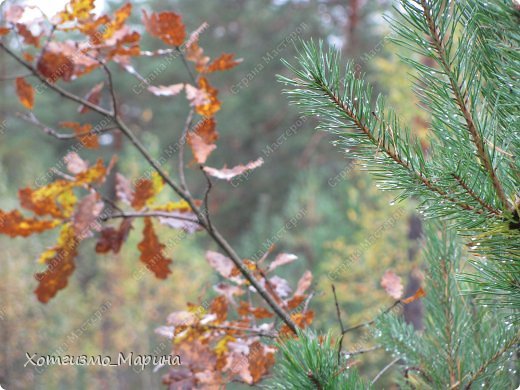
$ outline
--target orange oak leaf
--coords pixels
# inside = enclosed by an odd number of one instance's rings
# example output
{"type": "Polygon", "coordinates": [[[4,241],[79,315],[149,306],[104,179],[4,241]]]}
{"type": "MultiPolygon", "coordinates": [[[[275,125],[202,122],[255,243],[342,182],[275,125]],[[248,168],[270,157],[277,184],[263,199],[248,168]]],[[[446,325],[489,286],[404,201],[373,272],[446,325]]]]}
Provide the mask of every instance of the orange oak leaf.
{"type": "Polygon", "coordinates": [[[381,280],[380,284],[385,290],[388,295],[395,299],[400,299],[402,296],[404,288],[401,281],[401,278],[391,270],[387,270],[384,274],[381,280]]]}
{"type": "Polygon", "coordinates": [[[422,287],[420,287],[413,295],[407,298],[402,300],[403,303],[406,304],[413,302],[418,299],[426,296],[426,293],[422,287]]]}
{"type": "Polygon", "coordinates": [[[69,81],[74,73],[74,62],[66,55],[60,52],[56,52],[46,49],[40,57],[37,64],[37,68],[38,72],[52,83],[56,82],[57,80],[62,79],[65,81],[69,81]]]}
{"type": "Polygon", "coordinates": [[[162,85],[156,86],[150,86],[147,88],[149,92],[157,96],[174,96],[180,93],[184,87],[184,83],[177,83],[179,84],[175,84],[166,86],[162,85]]]}
{"type": "Polygon", "coordinates": [[[252,314],[255,318],[260,319],[271,318],[273,317],[273,313],[272,313],[268,310],[266,308],[260,307],[252,307],[246,302],[241,300],[239,308],[237,310],[238,314],[242,315],[246,316],[244,315],[252,314]]]}
{"type": "Polygon", "coordinates": [[[6,27],[0,27],[0,36],[3,36],[8,34],[8,33],[12,30],[6,27]]]}
{"type": "Polygon", "coordinates": [[[248,361],[249,369],[252,378],[252,382],[256,383],[263,379],[264,375],[266,375],[274,364],[275,362],[274,349],[262,344],[258,341],[254,341],[249,347],[248,361]]]}
{"type": "Polygon", "coordinates": [[[242,62],[242,59],[234,59],[234,54],[225,53],[220,56],[212,61],[211,63],[206,66],[202,67],[198,67],[197,70],[202,73],[210,73],[218,71],[223,71],[228,70],[236,66],[242,62]]]}
{"type": "Polygon", "coordinates": [[[218,93],[217,89],[213,88],[205,77],[200,77],[198,83],[199,89],[204,91],[208,100],[208,103],[195,105],[196,112],[201,115],[207,117],[212,117],[216,112],[220,110],[221,104],[217,97],[218,93]]]}
{"type": "Polygon", "coordinates": [[[31,84],[27,83],[25,79],[21,77],[17,77],[15,81],[16,88],[16,92],[20,101],[25,108],[32,110],[34,103],[34,90],[31,84]]]}
{"type": "Polygon", "coordinates": [[[17,23],[16,26],[17,31],[19,35],[23,37],[23,40],[25,44],[31,45],[37,48],[40,46],[39,37],[40,36],[34,36],[25,24],[17,23]]]}
{"type": "Polygon", "coordinates": [[[103,229],[96,245],[95,249],[97,253],[107,253],[110,251],[117,254],[120,250],[129,233],[132,228],[132,218],[127,218],[122,221],[118,229],[111,227],[107,227],[103,229]]]}
{"type": "Polygon", "coordinates": [[[96,162],[96,164],[90,167],[85,171],[81,172],[76,175],[74,184],[78,186],[85,184],[100,183],[104,182],[105,179],[108,172],[107,168],[103,165],[103,161],[99,158],[96,162]]]}
{"type": "Polygon", "coordinates": [[[302,304],[305,300],[306,297],[303,295],[294,295],[291,299],[286,302],[288,310],[292,310],[296,308],[302,304]]]}
{"type": "Polygon", "coordinates": [[[38,220],[32,218],[28,219],[22,216],[18,210],[7,212],[0,210],[0,234],[8,235],[11,237],[15,237],[19,236],[26,237],[32,234],[41,232],[55,228],[61,222],[58,220],[38,220]]]}
{"type": "Polygon", "coordinates": [[[166,11],[158,13],[151,13],[149,16],[143,9],[143,22],[147,31],[149,34],[162,40],[166,44],[179,47],[183,43],[186,36],[186,31],[181,16],[173,12],[166,11]]]}
{"type": "Polygon", "coordinates": [[[193,38],[193,40],[190,36],[189,44],[186,48],[186,59],[195,63],[196,68],[200,73],[200,70],[205,68],[209,62],[210,58],[204,55],[204,50],[199,46],[198,41],[198,35],[193,38]]]}
{"type": "Polygon", "coordinates": [[[215,142],[219,138],[219,134],[216,130],[216,122],[214,117],[206,117],[196,125],[192,131],[198,135],[203,139],[205,143],[210,144],[215,142]]]}
{"type": "Polygon", "coordinates": [[[60,126],[64,128],[69,128],[73,130],[76,135],[77,139],[87,148],[91,149],[95,149],[99,148],[99,140],[98,135],[93,132],[91,132],[92,128],[92,124],[85,124],[81,125],[80,123],[74,122],[61,122],[60,126]]]}
{"type": "Polygon", "coordinates": [[[165,279],[171,271],[169,268],[169,264],[173,261],[165,257],[163,252],[165,248],[165,245],[160,243],[158,238],[154,230],[151,218],[144,218],[143,240],[138,244],[138,248],[141,254],[140,259],[146,266],[149,270],[153,272],[157,278],[165,279]]]}
{"type": "Polygon", "coordinates": [[[217,296],[212,302],[209,310],[210,312],[215,314],[217,318],[216,319],[216,323],[221,323],[226,320],[227,316],[228,306],[226,298],[223,296],[217,296]]]}
{"type": "Polygon", "coordinates": [[[61,230],[57,245],[46,252],[43,258],[47,264],[47,268],[44,272],[35,274],[35,278],[39,283],[35,290],[38,300],[43,303],[47,303],[50,299],[54,297],[58,291],[66,287],[68,282],[68,279],[72,274],[75,268],[74,259],[77,254],[77,249],[79,241],[75,236],[74,229],[71,224],[65,224],[61,230]]]}
{"type": "Polygon", "coordinates": [[[25,188],[19,189],[19,198],[21,206],[41,216],[48,215],[58,218],[67,218],[71,216],[76,202],[76,198],[73,192],[73,183],[65,180],[57,180],[49,184],[34,190],[30,188],[25,188]]]}
{"type": "Polygon", "coordinates": [[[148,179],[144,179],[139,182],[135,186],[132,198],[131,204],[134,209],[139,210],[143,208],[148,200],[152,198],[155,195],[154,190],[153,181],[148,179]]]}
{"type": "Polygon", "coordinates": [[[246,172],[254,169],[261,166],[264,162],[262,158],[252,161],[245,165],[239,165],[232,168],[228,168],[224,167],[220,169],[209,167],[205,167],[203,168],[205,172],[214,177],[230,181],[234,177],[244,174],[246,172]]]}
{"type": "MultiPolygon", "coordinates": [[[[98,105],[100,101],[101,97],[101,93],[103,89],[104,85],[104,82],[102,82],[97,84],[89,91],[85,97],[85,100],[93,104],[98,105]]],[[[78,109],[79,113],[83,114],[89,111],[89,108],[83,105],[81,105],[78,109]]]]}
{"type": "Polygon", "coordinates": [[[132,11],[132,6],[130,3],[126,3],[114,12],[114,20],[110,21],[111,22],[106,23],[106,27],[103,33],[103,39],[105,40],[112,37],[115,33],[121,29],[127,20],[130,16],[132,11]]]}

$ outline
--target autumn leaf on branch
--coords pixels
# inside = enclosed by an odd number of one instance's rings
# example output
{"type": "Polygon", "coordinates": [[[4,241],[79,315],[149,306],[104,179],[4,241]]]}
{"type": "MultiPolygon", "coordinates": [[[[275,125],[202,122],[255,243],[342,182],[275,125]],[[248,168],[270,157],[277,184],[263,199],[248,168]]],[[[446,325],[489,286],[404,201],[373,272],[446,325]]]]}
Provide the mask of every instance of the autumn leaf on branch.
{"type": "Polygon", "coordinates": [[[401,278],[391,270],[387,270],[381,279],[381,286],[384,288],[388,295],[395,299],[400,299],[402,296],[404,288],[401,282],[401,278]]]}
{"type": "Polygon", "coordinates": [[[165,43],[172,46],[181,46],[186,36],[186,31],[181,16],[174,12],[170,12],[164,11],[165,12],[146,14],[148,13],[143,9],[143,23],[146,29],[149,34],[160,39],[165,43]]]}
{"type": "Polygon", "coordinates": [[[39,284],[35,291],[38,298],[42,303],[47,303],[50,299],[54,297],[59,290],[64,289],[67,285],[68,279],[75,269],[74,259],[77,254],[77,249],[79,242],[75,236],[74,227],[70,224],[65,224],[62,229],[56,246],[44,252],[39,260],[47,265],[47,270],[41,273],[37,273],[35,277],[39,284]]]}
{"type": "Polygon", "coordinates": [[[34,103],[34,90],[32,86],[22,77],[18,77],[15,81],[16,87],[16,92],[22,105],[28,109],[32,110],[34,103]]]}
{"type": "Polygon", "coordinates": [[[252,161],[245,165],[239,165],[232,168],[226,168],[226,167],[219,169],[208,167],[207,166],[203,168],[205,172],[211,176],[229,181],[233,178],[237,176],[241,175],[248,171],[255,169],[263,165],[263,159],[259,158],[258,160],[252,161]]]}
{"type": "Polygon", "coordinates": [[[132,227],[133,220],[130,218],[126,218],[122,220],[118,229],[111,227],[106,227],[101,230],[99,239],[96,245],[95,249],[97,253],[107,253],[111,251],[116,254],[119,253],[123,243],[125,242],[132,227]]]}
{"type": "Polygon", "coordinates": [[[146,217],[144,219],[143,240],[138,244],[138,248],[141,254],[140,259],[146,266],[151,271],[160,279],[165,279],[171,271],[168,264],[172,264],[172,260],[165,257],[164,254],[165,245],[160,243],[158,238],[154,230],[151,218],[146,217]]]}

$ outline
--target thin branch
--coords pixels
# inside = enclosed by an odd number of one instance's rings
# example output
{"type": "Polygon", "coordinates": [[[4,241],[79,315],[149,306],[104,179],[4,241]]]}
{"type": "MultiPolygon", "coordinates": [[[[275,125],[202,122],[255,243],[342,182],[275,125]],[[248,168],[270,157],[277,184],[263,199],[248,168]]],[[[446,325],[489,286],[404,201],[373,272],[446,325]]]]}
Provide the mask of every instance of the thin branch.
{"type": "Polygon", "coordinates": [[[119,116],[118,111],[118,104],[113,81],[112,73],[109,69],[107,65],[104,61],[100,59],[94,58],[103,68],[106,74],[109,88],[109,92],[112,100],[112,107],[113,115],[116,119],[119,116]]]}
{"type": "Polygon", "coordinates": [[[208,225],[211,231],[213,229],[211,220],[209,212],[209,195],[212,188],[212,183],[210,178],[206,171],[202,168],[204,168],[201,164],[200,168],[202,172],[206,179],[207,185],[206,190],[204,195],[203,204],[205,215],[208,225]]]}
{"type": "Polygon", "coordinates": [[[357,329],[365,327],[372,325],[376,321],[378,317],[387,313],[397,306],[403,301],[400,300],[396,300],[393,304],[386,309],[373,319],[348,328],[343,331],[342,334],[345,334],[351,331],[357,330],[357,329]]]}
{"type": "Polygon", "coordinates": [[[460,88],[449,64],[449,60],[444,41],[440,35],[430,8],[425,0],[421,0],[421,3],[435,49],[437,51],[440,63],[445,73],[449,80],[451,89],[454,95],[456,101],[463,115],[472,140],[477,150],[477,154],[482,165],[490,177],[494,188],[500,200],[504,207],[509,207],[510,205],[487,152],[484,146],[485,144],[478,131],[469,108],[466,104],[465,96],[465,92],[462,92],[460,88]]]}
{"type": "Polygon", "coordinates": [[[357,355],[366,353],[381,349],[384,347],[381,345],[376,345],[376,346],[364,349],[348,352],[344,352],[344,355],[348,358],[352,357],[357,355]]]}
{"type": "Polygon", "coordinates": [[[78,96],[62,88],[57,85],[50,82],[43,76],[30,64],[22,59],[2,42],[0,42],[0,48],[8,54],[16,61],[26,68],[39,79],[42,83],[62,96],[70,100],[83,105],[100,114],[108,118],[112,118],[112,113],[104,108],[78,96]]]}
{"type": "Polygon", "coordinates": [[[201,225],[198,220],[169,213],[170,212],[153,211],[148,212],[123,212],[118,214],[114,214],[105,218],[105,220],[111,219],[124,218],[122,219],[131,218],[141,218],[152,217],[169,218],[201,225]]]}
{"type": "Polygon", "coordinates": [[[339,366],[341,359],[341,351],[343,346],[344,332],[345,328],[342,320],[341,313],[337,297],[335,286],[334,284],[331,284],[331,286],[334,298],[337,316],[340,327],[341,335],[338,343],[337,358],[337,362],[339,366]]]}
{"type": "Polygon", "coordinates": [[[184,191],[188,191],[188,189],[185,177],[185,170],[184,157],[185,145],[187,141],[187,134],[192,123],[193,119],[194,112],[194,108],[191,107],[188,114],[181,136],[179,144],[178,166],[180,181],[180,183],[184,191]]]}
{"type": "Polygon", "coordinates": [[[42,129],[44,133],[54,137],[55,138],[61,140],[67,140],[76,139],[82,137],[102,134],[108,132],[119,129],[117,126],[113,127],[109,127],[100,129],[93,129],[88,131],[77,133],[69,134],[61,133],[54,129],[40,122],[32,112],[28,114],[23,114],[17,113],[16,116],[42,129]]]}
{"type": "Polygon", "coordinates": [[[366,125],[355,115],[353,110],[351,109],[332,92],[329,87],[318,80],[314,80],[319,84],[321,88],[338,108],[342,110],[354,123],[357,127],[360,130],[368,137],[370,141],[386,154],[396,163],[404,168],[418,179],[425,186],[431,191],[438,194],[445,199],[468,211],[473,211],[479,214],[483,214],[483,210],[476,209],[472,206],[458,201],[446,192],[432,183],[432,181],[426,177],[420,172],[414,169],[408,162],[403,160],[397,151],[391,149],[380,144],[381,139],[377,139],[366,125]]]}
{"type": "Polygon", "coordinates": [[[19,63],[28,69],[44,83],[48,87],[67,99],[83,105],[103,116],[112,120],[151,166],[172,190],[185,200],[196,215],[202,227],[207,231],[209,235],[229,257],[237,267],[243,276],[246,278],[273,310],[287,325],[295,334],[297,330],[297,326],[288,313],[282,309],[274,299],[262,285],[257,281],[255,277],[243,262],[241,258],[216,228],[210,229],[203,213],[197,206],[194,199],[175,182],[169,176],[149,153],[137,137],[120,117],[114,116],[111,112],[76,95],[46,80],[33,66],[22,59],[2,42],[0,42],[0,47],[8,54],[19,63]]]}
{"type": "Polygon", "coordinates": [[[371,385],[373,386],[378,379],[389,369],[396,363],[401,359],[398,357],[393,360],[379,372],[373,380],[372,379],[371,385]]]}
{"type": "Polygon", "coordinates": [[[195,85],[197,84],[197,80],[188,64],[183,52],[182,51],[180,47],[176,47],[177,52],[178,52],[184,65],[192,81],[195,85]]]}
{"type": "Polygon", "coordinates": [[[464,389],[469,390],[474,382],[486,370],[490,364],[494,363],[497,359],[514,345],[520,342],[520,333],[517,333],[516,335],[505,343],[503,347],[499,350],[480,366],[470,378],[468,383],[466,385],[464,389]]]}
{"type": "Polygon", "coordinates": [[[17,78],[21,78],[34,77],[34,75],[30,73],[29,74],[25,74],[9,76],[4,76],[0,77],[0,81],[11,81],[17,79],[17,78]]]}
{"type": "Polygon", "coordinates": [[[278,336],[277,334],[273,333],[269,333],[262,330],[258,329],[243,327],[227,325],[200,325],[200,327],[218,330],[225,330],[238,331],[252,333],[256,336],[270,338],[277,338],[278,336]]]}

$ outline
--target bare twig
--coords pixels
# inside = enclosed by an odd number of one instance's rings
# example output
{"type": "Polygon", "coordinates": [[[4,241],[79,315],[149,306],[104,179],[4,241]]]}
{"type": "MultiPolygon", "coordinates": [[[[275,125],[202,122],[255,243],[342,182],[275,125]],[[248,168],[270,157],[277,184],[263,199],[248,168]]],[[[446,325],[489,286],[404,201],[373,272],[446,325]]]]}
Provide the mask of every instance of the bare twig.
{"type": "Polygon", "coordinates": [[[227,330],[245,332],[252,333],[254,337],[255,336],[270,338],[277,338],[278,336],[277,334],[273,333],[266,332],[262,330],[258,329],[243,327],[227,325],[200,325],[200,327],[218,330],[227,330]]]}
{"type": "Polygon", "coordinates": [[[155,211],[151,211],[147,212],[123,212],[118,214],[114,214],[105,218],[105,220],[111,219],[124,218],[122,219],[131,218],[141,218],[152,217],[169,218],[192,223],[200,225],[199,221],[195,219],[181,216],[167,212],[155,211]]]}
{"type": "Polygon", "coordinates": [[[201,164],[200,168],[206,179],[207,185],[206,190],[204,195],[203,204],[205,214],[208,225],[211,231],[213,229],[211,220],[209,212],[209,195],[212,188],[212,184],[211,180],[209,176],[203,168],[201,164]]]}
{"type": "Polygon", "coordinates": [[[398,357],[393,360],[379,372],[373,380],[372,379],[371,385],[374,385],[377,380],[389,369],[396,363],[401,359],[398,357]]]}
{"type": "Polygon", "coordinates": [[[8,76],[4,76],[0,77],[0,81],[11,81],[17,79],[17,78],[21,78],[34,77],[34,75],[30,73],[29,74],[25,74],[8,76]]]}
{"type": "Polygon", "coordinates": [[[118,129],[118,126],[99,129],[95,128],[91,130],[83,132],[70,134],[61,133],[54,129],[40,122],[32,112],[26,114],[17,113],[16,116],[26,121],[35,125],[43,130],[43,132],[57,139],[62,140],[66,140],[77,139],[78,137],[82,137],[102,134],[108,132],[118,129]]]}
{"type": "Polygon", "coordinates": [[[344,355],[348,358],[358,355],[370,352],[381,349],[384,347],[381,345],[376,345],[376,346],[364,349],[348,352],[344,352],[344,355]]]}
{"type": "Polygon", "coordinates": [[[186,120],[181,136],[179,144],[178,167],[179,173],[180,183],[184,191],[188,191],[188,189],[185,177],[185,172],[184,155],[185,145],[187,141],[187,134],[192,123],[194,113],[194,109],[195,108],[191,107],[186,120]]]}
{"type": "Polygon", "coordinates": [[[341,356],[341,351],[343,346],[344,332],[345,328],[342,320],[341,313],[337,297],[335,286],[334,284],[331,284],[331,286],[334,298],[337,316],[340,327],[341,335],[338,343],[337,358],[338,365],[340,364],[341,356]]]}
{"type": "Polygon", "coordinates": [[[361,323],[343,330],[342,334],[345,334],[351,331],[357,330],[357,329],[365,327],[372,325],[376,321],[378,317],[387,313],[397,306],[401,303],[401,300],[396,300],[393,304],[386,309],[373,319],[372,320],[361,323]]]}

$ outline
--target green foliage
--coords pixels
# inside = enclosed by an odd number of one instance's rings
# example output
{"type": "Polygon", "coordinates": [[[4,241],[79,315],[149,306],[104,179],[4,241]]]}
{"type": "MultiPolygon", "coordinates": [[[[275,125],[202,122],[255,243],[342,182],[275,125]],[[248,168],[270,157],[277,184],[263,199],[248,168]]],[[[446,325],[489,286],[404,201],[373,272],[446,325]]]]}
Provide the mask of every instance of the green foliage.
{"type": "Polygon", "coordinates": [[[331,390],[340,389],[368,389],[368,385],[359,377],[355,369],[347,367],[343,364],[338,364],[337,357],[338,344],[332,342],[330,332],[321,338],[311,331],[298,331],[298,339],[287,339],[279,344],[279,352],[280,356],[271,383],[266,386],[267,389],[286,389],[290,390],[315,389],[331,390]]]}
{"type": "Polygon", "coordinates": [[[518,128],[517,84],[513,83],[518,63],[518,53],[511,50],[518,41],[514,7],[504,6],[501,1],[490,2],[490,7],[501,22],[501,29],[490,27],[493,21],[484,15],[486,7],[467,2],[421,1],[403,0],[401,15],[393,24],[398,35],[395,41],[427,59],[424,63],[410,57],[404,59],[419,73],[415,85],[423,106],[427,108],[432,118],[428,151],[424,149],[408,127],[402,125],[396,113],[388,108],[382,95],[374,98],[371,86],[356,74],[353,63],[348,63],[343,72],[338,51],[324,48],[322,43],[303,43],[297,66],[288,65],[295,77],[280,77],[291,88],[286,92],[305,114],[320,117],[320,127],[339,136],[339,144],[362,162],[363,166],[373,173],[383,189],[401,190],[399,198],[416,197],[420,199],[423,213],[430,218],[449,219],[462,234],[472,236],[474,249],[482,257],[474,263],[479,271],[478,276],[469,276],[487,302],[517,309],[520,305],[520,231],[518,227],[518,163],[514,157],[519,154],[518,135],[511,135],[511,128],[518,128]],[[494,38],[484,37],[488,27],[494,32],[494,38]],[[506,67],[504,73],[497,70],[506,67]]]}
{"type": "Polygon", "coordinates": [[[430,227],[427,232],[427,245],[425,257],[428,268],[428,275],[426,280],[425,317],[425,330],[420,333],[414,332],[413,327],[394,314],[386,314],[377,320],[375,333],[376,339],[395,357],[399,357],[407,376],[400,379],[403,388],[465,388],[476,388],[497,389],[514,388],[513,379],[517,363],[512,359],[516,346],[520,341],[520,335],[512,323],[504,323],[494,309],[478,307],[470,297],[461,295],[461,286],[454,276],[463,266],[460,245],[455,234],[442,228],[438,229],[430,227]]]}

